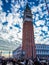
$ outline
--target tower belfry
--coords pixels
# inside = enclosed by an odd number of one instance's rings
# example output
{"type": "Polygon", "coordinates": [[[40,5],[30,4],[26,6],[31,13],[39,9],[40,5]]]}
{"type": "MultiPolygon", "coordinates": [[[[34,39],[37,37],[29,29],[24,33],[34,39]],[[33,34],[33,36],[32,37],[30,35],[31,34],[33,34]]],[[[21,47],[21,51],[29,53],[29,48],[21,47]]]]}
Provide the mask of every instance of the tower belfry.
{"type": "Polygon", "coordinates": [[[22,40],[22,47],[23,53],[25,58],[35,58],[36,56],[35,44],[34,39],[34,33],[32,21],[32,15],[30,7],[28,6],[28,2],[24,11],[23,24],[23,33],[22,37],[23,35],[22,40]]]}
{"type": "Polygon", "coordinates": [[[24,16],[23,20],[26,21],[32,21],[32,15],[29,5],[28,7],[28,3],[27,2],[26,9],[24,11],[24,16]]]}

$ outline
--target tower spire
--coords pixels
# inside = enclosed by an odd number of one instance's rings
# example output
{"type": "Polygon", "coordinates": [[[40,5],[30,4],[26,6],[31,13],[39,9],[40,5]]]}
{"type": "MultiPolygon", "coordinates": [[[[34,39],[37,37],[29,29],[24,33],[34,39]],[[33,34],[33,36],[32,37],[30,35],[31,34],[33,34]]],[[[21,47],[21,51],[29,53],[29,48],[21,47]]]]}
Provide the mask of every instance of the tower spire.
{"type": "Polygon", "coordinates": [[[24,11],[24,16],[23,20],[25,21],[29,21],[28,20],[32,21],[32,15],[31,10],[28,4],[28,3],[27,1],[26,7],[24,11]]]}
{"type": "Polygon", "coordinates": [[[26,9],[30,10],[30,8],[28,4],[28,2],[26,5],[26,9]]]}

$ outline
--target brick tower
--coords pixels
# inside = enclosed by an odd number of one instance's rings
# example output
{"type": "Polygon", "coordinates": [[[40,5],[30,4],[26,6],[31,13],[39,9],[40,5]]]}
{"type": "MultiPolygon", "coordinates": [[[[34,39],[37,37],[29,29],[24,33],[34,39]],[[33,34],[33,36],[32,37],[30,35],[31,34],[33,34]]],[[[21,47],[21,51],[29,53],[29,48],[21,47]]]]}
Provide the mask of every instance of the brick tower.
{"type": "Polygon", "coordinates": [[[34,39],[34,32],[32,22],[32,14],[30,9],[27,3],[25,10],[24,11],[23,26],[23,33],[22,37],[23,35],[22,40],[22,48],[23,54],[25,58],[35,58],[36,56],[35,44],[34,39]]]}

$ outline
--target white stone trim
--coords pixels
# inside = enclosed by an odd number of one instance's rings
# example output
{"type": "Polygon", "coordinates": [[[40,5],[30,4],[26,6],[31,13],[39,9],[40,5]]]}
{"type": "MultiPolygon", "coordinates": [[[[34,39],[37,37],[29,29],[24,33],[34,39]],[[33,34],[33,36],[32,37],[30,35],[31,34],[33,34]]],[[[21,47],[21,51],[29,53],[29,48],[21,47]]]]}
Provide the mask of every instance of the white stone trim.
{"type": "Polygon", "coordinates": [[[26,18],[25,17],[24,22],[27,21],[32,21],[32,19],[30,18],[26,18]]]}

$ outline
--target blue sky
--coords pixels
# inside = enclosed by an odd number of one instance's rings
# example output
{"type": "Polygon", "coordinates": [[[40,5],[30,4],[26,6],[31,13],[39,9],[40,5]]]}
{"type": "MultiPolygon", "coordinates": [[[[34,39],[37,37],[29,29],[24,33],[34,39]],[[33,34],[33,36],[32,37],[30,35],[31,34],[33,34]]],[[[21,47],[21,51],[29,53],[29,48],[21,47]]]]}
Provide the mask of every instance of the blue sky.
{"type": "MultiPolygon", "coordinates": [[[[21,46],[22,40],[22,35],[23,21],[23,14],[27,1],[27,0],[0,0],[0,50],[12,50],[16,49],[20,44],[21,46]]],[[[28,0],[28,3],[29,7],[31,8],[33,17],[32,16],[33,20],[32,20],[34,27],[34,31],[35,43],[38,44],[36,43],[41,44],[48,44],[49,42],[49,16],[48,11],[46,5],[47,2],[48,10],[49,8],[49,0],[46,0],[46,3],[45,2],[44,0],[28,0]]]]}

